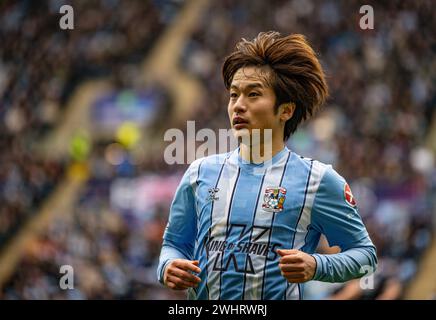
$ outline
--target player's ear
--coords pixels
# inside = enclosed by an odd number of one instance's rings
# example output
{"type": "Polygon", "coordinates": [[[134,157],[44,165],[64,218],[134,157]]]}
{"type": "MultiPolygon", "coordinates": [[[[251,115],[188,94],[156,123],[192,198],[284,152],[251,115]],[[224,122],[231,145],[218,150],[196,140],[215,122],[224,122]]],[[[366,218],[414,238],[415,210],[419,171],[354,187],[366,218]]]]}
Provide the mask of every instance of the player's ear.
{"type": "Polygon", "coordinates": [[[284,122],[292,118],[293,115],[296,107],[295,103],[291,102],[287,102],[280,105],[279,108],[280,120],[282,120],[284,122]]]}

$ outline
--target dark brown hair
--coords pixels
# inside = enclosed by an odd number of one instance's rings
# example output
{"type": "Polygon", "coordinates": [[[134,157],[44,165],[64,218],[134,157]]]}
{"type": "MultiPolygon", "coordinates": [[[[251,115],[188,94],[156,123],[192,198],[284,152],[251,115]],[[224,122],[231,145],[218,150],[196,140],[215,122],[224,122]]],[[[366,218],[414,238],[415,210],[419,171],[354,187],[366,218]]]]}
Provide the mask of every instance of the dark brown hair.
{"type": "Polygon", "coordinates": [[[294,133],[300,123],[312,115],[324,102],[328,95],[328,89],[325,79],[324,73],[315,53],[302,34],[294,34],[282,37],[277,31],[260,32],[257,37],[251,41],[243,39],[236,45],[236,50],[227,57],[223,64],[222,71],[225,87],[229,90],[234,75],[241,68],[251,66],[262,68],[267,65],[271,71],[269,75],[270,79],[269,84],[274,91],[277,99],[275,109],[276,113],[280,104],[294,102],[296,106],[293,116],[285,123],[284,136],[285,141],[294,133]]]}

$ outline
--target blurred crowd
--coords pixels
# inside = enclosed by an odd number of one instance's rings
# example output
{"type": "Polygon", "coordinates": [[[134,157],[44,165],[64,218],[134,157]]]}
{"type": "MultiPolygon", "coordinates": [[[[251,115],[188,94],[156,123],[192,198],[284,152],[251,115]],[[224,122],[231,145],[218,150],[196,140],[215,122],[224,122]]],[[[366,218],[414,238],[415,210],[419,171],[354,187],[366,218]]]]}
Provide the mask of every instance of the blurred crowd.
{"type": "MultiPolygon", "coordinates": [[[[327,76],[331,97],[316,119],[301,126],[288,142],[290,148],[300,154],[329,163],[348,180],[358,203],[360,213],[377,248],[380,266],[374,276],[374,290],[363,290],[354,282],[333,285],[311,282],[306,289],[306,299],[352,298],[357,299],[400,299],[416,274],[420,259],[432,240],[436,193],[436,172],[432,153],[424,145],[436,104],[434,44],[436,26],[432,0],[413,1],[367,1],[375,10],[375,30],[359,29],[360,1],[283,0],[261,1],[237,0],[212,1],[183,50],[180,66],[200,81],[205,97],[194,105],[196,128],[229,128],[226,110],[228,96],[221,79],[220,68],[224,58],[241,38],[253,38],[261,31],[276,30],[284,34],[303,33],[319,54],[327,76]]],[[[129,158],[129,151],[117,146],[119,162],[110,161],[114,141],[105,141],[96,146],[89,160],[91,178],[71,214],[52,222],[42,237],[28,247],[22,261],[0,295],[4,299],[160,299],[185,298],[184,292],[172,292],[157,284],[156,270],[161,240],[173,194],[184,169],[177,166],[165,167],[162,155],[149,155],[149,160],[139,164],[129,158]],[[75,272],[75,290],[60,290],[60,265],[73,265],[75,272]]],[[[17,5],[4,6],[0,12],[1,30],[6,36],[6,46],[2,45],[0,69],[6,70],[6,80],[0,80],[1,120],[15,124],[0,127],[4,132],[0,140],[9,135],[15,139],[24,139],[26,131],[33,140],[44,125],[53,126],[57,118],[43,115],[58,113],[73,88],[88,75],[108,75],[120,80],[125,61],[131,64],[144,55],[157,33],[177,10],[158,1],[113,1],[78,2],[76,11],[93,17],[75,20],[84,27],[72,35],[49,31],[56,27],[56,1],[46,2],[53,13],[52,21],[29,2],[22,2],[37,12],[27,27],[22,26],[24,8],[17,5]],[[39,36],[40,51],[31,49],[39,36]],[[138,23],[146,23],[148,27],[139,28],[138,23]],[[55,54],[66,49],[65,55],[55,54]],[[17,117],[21,126],[17,132],[17,117]],[[44,60],[49,54],[54,58],[44,60]]],[[[48,180],[54,185],[57,180],[42,170],[52,170],[52,176],[60,175],[62,165],[44,164],[34,159],[23,162],[39,172],[33,180],[21,178],[21,186],[28,183],[30,191],[24,192],[6,186],[17,184],[15,170],[0,168],[1,194],[19,196],[18,202],[34,206],[26,200],[41,178],[48,180]]],[[[1,150],[0,157],[9,157],[11,165],[20,168],[17,159],[24,151],[11,152],[9,147],[21,144],[11,143],[1,150]]]]}
{"type": "Polygon", "coordinates": [[[43,235],[27,247],[19,266],[0,294],[0,299],[156,299],[181,298],[156,283],[157,258],[159,254],[164,228],[167,222],[168,210],[173,194],[181,176],[150,173],[141,173],[138,168],[127,161],[117,167],[106,161],[107,143],[102,143],[96,146],[89,161],[90,169],[93,174],[74,207],[68,212],[50,223],[43,235]],[[61,273],[59,268],[64,265],[73,266],[74,275],[72,285],[75,290],[60,290],[61,273]]]}
{"type": "Polygon", "coordinates": [[[117,1],[69,1],[74,10],[74,30],[60,30],[59,21],[62,15],[58,11],[65,2],[53,0],[47,1],[3,1],[0,5],[0,38],[2,42],[0,50],[0,158],[2,165],[0,169],[0,248],[37,209],[63,175],[67,159],[49,159],[38,154],[38,146],[62,118],[63,109],[77,85],[87,79],[106,76],[110,76],[112,81],[117,88],[121,88],[128,82],[126,66],[140,62],[166,24],[170,22],[179,5],[177,1],[117,1]]]}

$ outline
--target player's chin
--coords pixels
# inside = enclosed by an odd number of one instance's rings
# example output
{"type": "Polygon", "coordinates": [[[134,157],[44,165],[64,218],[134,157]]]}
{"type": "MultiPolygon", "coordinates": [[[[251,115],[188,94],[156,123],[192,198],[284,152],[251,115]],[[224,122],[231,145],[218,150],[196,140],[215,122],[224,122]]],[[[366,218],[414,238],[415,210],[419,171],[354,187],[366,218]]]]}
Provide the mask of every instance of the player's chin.
{"type": "Polygon", "coordinates": [[[250,139],[250,137],[251,133],[249,129],[244,127],[245,128],[238,129],[232,128],[232,132],[234,137],[237,139],[242,138],[242,142],[244,142],[244,139],[250,139]]]}

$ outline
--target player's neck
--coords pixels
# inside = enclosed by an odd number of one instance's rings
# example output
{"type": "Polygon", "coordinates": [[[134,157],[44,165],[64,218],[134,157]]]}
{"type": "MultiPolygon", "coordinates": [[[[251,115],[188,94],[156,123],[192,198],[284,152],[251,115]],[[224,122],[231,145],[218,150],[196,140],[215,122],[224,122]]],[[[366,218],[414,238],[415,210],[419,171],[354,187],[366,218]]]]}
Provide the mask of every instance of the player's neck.
{"type": "Polygon", "coordinates": [[[240,155],[242,159],[247,162],[254,163],[262,163],[269,160],[281,151],[282,151],[285,146],[283,140],[278,141],[267,144],[268,143],[260,143],[256,145],[248,145],[241,143],[240,146],[240,155]]]}

